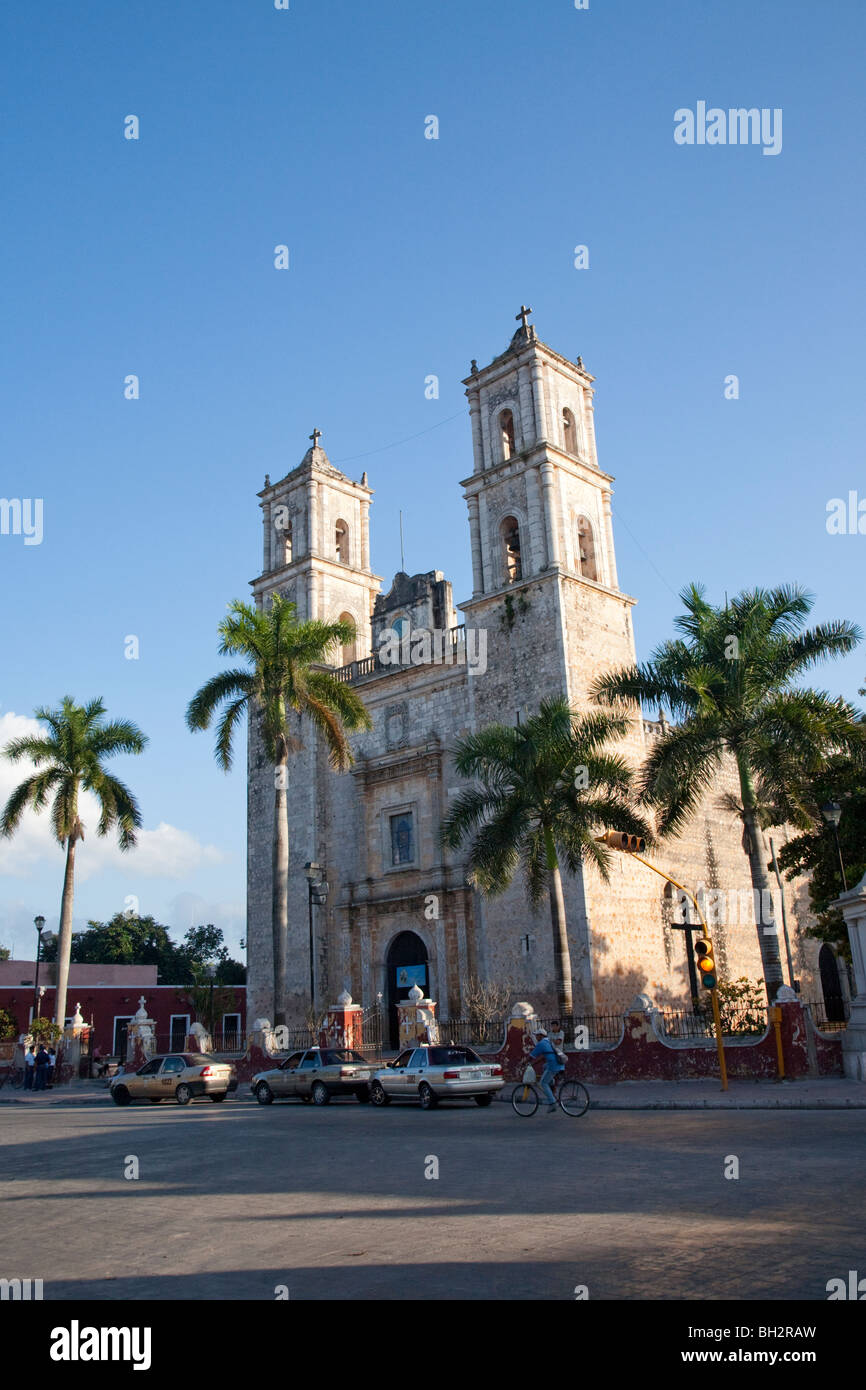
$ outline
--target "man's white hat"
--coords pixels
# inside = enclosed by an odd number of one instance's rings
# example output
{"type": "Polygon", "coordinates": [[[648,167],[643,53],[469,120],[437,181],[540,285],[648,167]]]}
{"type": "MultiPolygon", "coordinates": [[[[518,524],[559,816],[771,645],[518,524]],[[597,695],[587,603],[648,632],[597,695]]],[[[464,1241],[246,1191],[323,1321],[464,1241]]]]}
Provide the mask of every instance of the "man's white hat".
{"type": "Polygon", "coordinates": [[[547,1031],[544,1027],[540,1027],[535,1030],[536,1036],[547,1036],[547,1031]]]}

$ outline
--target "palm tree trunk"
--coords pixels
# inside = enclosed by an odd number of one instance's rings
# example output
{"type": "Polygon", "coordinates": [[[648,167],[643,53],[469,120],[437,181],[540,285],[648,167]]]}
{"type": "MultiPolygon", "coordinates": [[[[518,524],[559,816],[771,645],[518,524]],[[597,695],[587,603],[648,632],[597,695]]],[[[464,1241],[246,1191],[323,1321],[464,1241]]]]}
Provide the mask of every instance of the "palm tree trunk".
{"type": "Polygon", "coordinates": [[[777,924],[762,923],[763,905],[770,900],[770,885],[762,853],[761,831],[757,811],[757,804],[751,770],[745,757],[739,755],[737,759],[739,773],[744,822],[749,840],[749,858],[754,900],[761,905],[755,915],[764,977],[769,1001],[773,1002],[777,990],[784,982],[783,978],[777,924]],[[769,932],[763,929],[770,924],[774,929],[769,932]]]}
{"type": "Polygon", "coordinates": [[[272,911],[274,1006],[274,1027],[286,1024],[288,905],[288,863],[289,859],[286,786],[287,776],[287,750],[283,749],[275,770],[275,799],[272,877],[272,911]]]}
{"type": "Polygon", "coordinates": [[[562,881],[552,833],[548,828],[544,830],[548,869],[550,873],[549,893],[553,934],[554,962],[557,992],[557,1005],[559,1014],[565,1030],[566,1040],[570,1041],[573,1035],[573,1006],[572,977],[562,881]]]}
{"type": "Polygon", "coordinates": [[[76,836],[74,830],[67,839],[67,853],[63,887],[57,960],[57,980],[54,1019],[62,1030],[65,1023],[69,970],[70,964],[74,894],[74,869],[76,836]]]}

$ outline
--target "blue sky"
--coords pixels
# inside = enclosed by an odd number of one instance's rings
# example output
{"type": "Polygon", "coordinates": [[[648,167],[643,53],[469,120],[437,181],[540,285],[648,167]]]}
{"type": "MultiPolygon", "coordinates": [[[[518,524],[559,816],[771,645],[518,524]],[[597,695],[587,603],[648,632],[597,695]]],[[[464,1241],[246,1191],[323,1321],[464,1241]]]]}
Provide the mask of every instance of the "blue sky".
{"type": "MultiPolygon", "coordinates": [[[[531,304],[540,337],[594,372],[600,465],[617,477],[614,522],[621,585],[640,600],[634,619],[641,658],[669,633],[682,584],[701,578],[715,597],[745,586],[798,580],[816,594],[815,617],[863,620],[865,536],[826,534],[826,502],[866,488],[863,464],[863,7],[855,3],[670,3],[483,0],[406,5],[405,0],[295,0],[282,12],[269,0],[89,0],[87,6],[8,2],[0,13],[3,144],[1,495],[45,499],[42,545],[0,535],[4,625],[0,733],[10,736],[37,705],[102,694],[111,713],[135,719],[151,738],[147,755],[115,765],[141,797],[147,846],[124,859],[89,836],[79,855],[78,923],[122,909],[129,894],[174,929],[216,919],[234,947],[243,931],[245,835],[243,749],[229,778],[215,769],[208,735],[189,736],[182,717],[190,695],[217,667],[215,624],[260,568],[261,527],[255,491],[299,462],[315,425],[333,461],[374,486],[373,566],[388,579],[400,565],[398,511],[403,510],[408,570],[444,569],[459,601],[470,593],[468,530],[458,480],[471,472],[469,423],[460,378],[506,347],[520,303],[531,304]],[[707,104],[783,109],[783,151],[674,144],[674,110],[707,104]],[[273,269],[273,247],[290,246],[290,270],[273,269]],[[139,375],[141,399],[124,400],[124,377],[139,375]],[[126,115],[140,117],[140,140],[122,138],[126,115]],[[573,268],[574,245],[589,246],[590,269],[573,268]],[[724,399],[724,378],[739,376],[740,399],[724,399]],[[139,637],[140,660],[124,659],[126,635],[139,637]],[[439,140],[423,138],[429,114],[440,120],[439,140]],[[429,373],[441,381],[437,401],[423,395],[429,373]]],[[[36,832],[0,849],[0,941],[30,951],[36,911],[56,925],[64,857],[36,832]]],[[[866,648],[814,678],[853,699],[866,674],[866,648]]]]}

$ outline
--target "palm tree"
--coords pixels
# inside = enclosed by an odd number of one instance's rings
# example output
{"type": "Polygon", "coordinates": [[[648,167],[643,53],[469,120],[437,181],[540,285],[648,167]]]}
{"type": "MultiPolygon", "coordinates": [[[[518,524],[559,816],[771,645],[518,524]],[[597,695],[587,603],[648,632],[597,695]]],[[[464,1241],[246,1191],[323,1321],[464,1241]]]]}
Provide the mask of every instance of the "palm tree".
{"type": "Polygon", "coordinates": [[[353,762],[347,734],[372,727],[368,714],[356,692],[323,667],[332,648],[355,640],[355,625],[347,621],[298,620],[296,606],[277,594],[266,610],[240,601],[230,603],[228,616],[219,624],[220,654],[246,656],[251,666],[224,671],[207,681],[190,701],[186,717],[190,730],[208,729],[219,708],[225,706],[216,731],[215,757],[225,772],[232,766],[234,732],[245,713],[254,712],[268,758],[275,768],[272,898],[275,1026],[285,1023],[288,922],[288,867],[287,778],[289,754],[301,746],[289,729],[290,712],[308,717],[326,742],[332,767],[344,772],[353,762]]]}
{"type": "Polygon", "coordinates": [[[469,881],[490,897],[505,890],[522,867],[530,902],[536,906],[548,893],[552,926],[558,1009],[563,1019],[573,1018],[572,977],[560,864],[576,874],[585,861],[594,864],[606,881],[609,875],[610,852],[594,838],[598,831],[612,825],[648,838],[648,828],[631,806],[628,795],[633,772],[623,758],[603,751],[606,742],[627,732],[628,718],[599,711],[581,715],[571,709],[564,695],[543,700],[537,714],[515,727],[497,724],[461,739],[453,753],[458,774],[479,784],[458,794],[440,829],[443,843],[454,850],[472,836],[468,859],[469,881]]]}
{"type": "Polygon", "coordinates": [[[72,935],[76,843],[84,838],[84,826],[78,813],[81,790],[95,794],[101,811],[96,833],[103,836],[116,827],[120,849],[126,851],[136,844],[135,830],[141,827],[141,816],[136,800],[128,788],[104,769],[103,760],[117,754],[140,754],[149,741],[136,725],[128,721],[105,722],[105,708],[100,698],[80,707],[67,695],[58,710],[38,709],[33,717],[48,727],[44,736],[29,735],[11,741],[2,752],[14,762],[27,758],[38,769],[13,791],[0,818],[0,833],[10,837],[18,827],[26,808],[41,812],[52,797],[51,816],[53,833],[59,844],[67,849],[60,919],[55,1017],[58,1026],[64,1027],[72,935]]]}
{"type": "MultiPolygon", "coordinates": [[[[600,677],[592,691],[594,697],[615,707],[624,701],[666,706],[677,723],[655,743],[643,771],[642,797],[659,809],[659,833],[676,833],[692,814],[727,755],[734,759],[739,777],[739,812],[747,833],[752,885],[761,903],[770,886],[761,841],[762,810],[771,798],[790,802],[790,769],[817,771],[830,752],[846,749],[856,736],[855,711],[847,703],[819,691],[795,687],[796,678],[819,661],[850,652],[862,637],[858,627],[839,620],[804,629],[814,599],[796,585],[742,592],[723,608],[713,606],[704,598],[704,587],[692,584],[679,595],[686,611],[674,620],[682,637],[662,643],[649,662],[600,677]]],[[[764,975],[770,999],[782,981],[778,937],[757,927],[764,975]]]]}

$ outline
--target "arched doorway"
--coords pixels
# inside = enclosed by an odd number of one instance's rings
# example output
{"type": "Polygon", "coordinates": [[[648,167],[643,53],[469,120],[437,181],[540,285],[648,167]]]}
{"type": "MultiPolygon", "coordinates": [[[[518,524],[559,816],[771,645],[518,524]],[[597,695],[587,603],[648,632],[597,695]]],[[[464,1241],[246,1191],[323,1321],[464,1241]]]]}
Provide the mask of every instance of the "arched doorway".
{"type": "Polygon", "coordinates": [[[823,944],[819,953],[819,971],[827,1018],[828,1022],[845,1022],[845,1010],[841,984],[836,956],[829,945],[823,944]]]}
{"type": "Polygon", "coordinates": [[[388,1019],[388,1028],[391,1047],[397,1048],[399,1044],[399,1024],[396,1004],[407,998],[413,985],[417,984],[427,996],[429,985],[427,949],[422,939],[413,931],[402,931],[395,936],[388,950],[386,962],[388,1019]]]}

